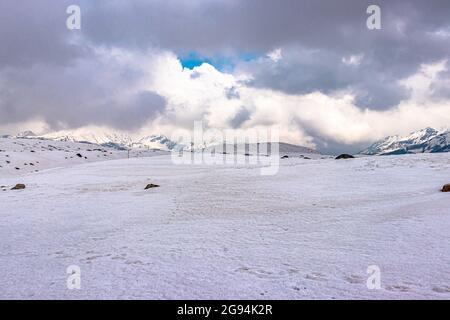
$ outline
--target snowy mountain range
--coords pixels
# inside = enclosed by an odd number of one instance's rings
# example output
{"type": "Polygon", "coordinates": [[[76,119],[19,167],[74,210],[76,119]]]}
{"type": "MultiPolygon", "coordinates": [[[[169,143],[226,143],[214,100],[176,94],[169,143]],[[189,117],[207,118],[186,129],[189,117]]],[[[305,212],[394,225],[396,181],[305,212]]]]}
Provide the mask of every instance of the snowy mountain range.
{"type": "MultiPolygon", "coordinates": [[[[165,151],[178,150],[200,151],[204,150],[211,151],[221,145],[216,141],[206,141],[201,144],[194,147],[182,145],[175,142],[163,135],[150,135],[141,137],[122,132],[109,129],[90,128],[89,127],[72,130],[59,131],[41,135],[37,135],[30,131],[24,131],[11,138],[30,139],[39,139],[68,142],[80,142],[91,143],[120,150],[130,149],[137,150],[161,150],[165,151]]],[[[280,142],[277,146],[280,153],[286,153],[290,154],[294,153],[303,154],[318,154],[317,151],[309,148],[280,142]]],[[[251,153],[251,149],[249,143],[244,146],[240,145],[240,149],[234,144],[234,151],[238,150],[251,153]]],[[[233,150],[233,146],[223,145],[224,150],[233,150]]],[[[272,147],[270,143],[265,147],[270,150],[272,147]]],[[[254,151],[258,148],[255,144],[252,144],[254,151]]]]}
{"type": "Polygon", "coordinates": [[[377,142],[376,142],[366,149],[360,152],[360,154],[367,155],[393,155],[419,153],[427,153],[450,152],[450,131],[449,129],[441,131],[431,128],[426,128],[421,130],[414,132],[407,136],[390,136],[377,142]]]}
{"type": "MultiPolygon", "coordinates": [[[[119,131],[115,131],[110,129],[95,130],[90,128],[79,128],[81,129],[58,131],[49,133],[42,135],[37,135],[30,131],[24,131],[11,138],[43,139],[56,141],[75,142],[83,142],[96,144],[114,148],[120,150],[128,149],[147,150],[152,150],[156,149],[160,150],[169,151],[177,149],[191,150],[191,146],[180,145],[170,139],[164,135],[158,135],[138,136],[119,131]]],[[[367,148],[358,153],[362,155],[391,155],[404,154],[450,152],[450,129],[443,130],[439,131],[432,128],[426,128],[404,136],[389,136],[381,140],[376,142],[367,148]]],[[[288,153],[292,152],[301,153],[318,153],[315,150],[304,147],[282,143],[279,143],[279,153],[288,153]]],[[[198,150],[214,148],[218,143],[206,142],[200,146],[196,146],[198,150]]]]}
{"type": "Polygon", "coordinates": [[[13,138],[44,139],[49,140],[71,142],[83,142],[101,145],[121,150],[126,149],[143,149],[147,150],[156,149],[169,151],[179,146],[164,135],[152,135],[141,137],[137,137],[126,133],[110,130],[92,130],[84,128],[80,128],[82,129],[59,131],[41,135],[36,135],[31,131],[25,131],[18,134],[13,138]]]}

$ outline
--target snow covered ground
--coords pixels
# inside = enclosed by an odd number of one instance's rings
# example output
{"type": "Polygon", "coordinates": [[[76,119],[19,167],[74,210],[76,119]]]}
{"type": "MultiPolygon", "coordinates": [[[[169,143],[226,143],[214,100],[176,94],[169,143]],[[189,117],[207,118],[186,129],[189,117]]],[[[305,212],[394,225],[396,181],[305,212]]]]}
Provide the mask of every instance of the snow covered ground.
{"type": "Polygon", "coordinates": [[[33,173],[0,170],[0,185],[10,187],[18,183],[26,183],[27,189],[0,191],[0,298],[11,299],[153,298],[158,299],[355,299],[404,298],[450,299],[450,195],[439,191],[443,184],[450,183],[450,153],[378,157],[368,157],[348,160],[291,158],[281,160],[279,173],[274,176],[261,176],[259,168],[197,165],[173,165],[169,156],[113,160],[61,166],[33,173]],[[67,290],[66,267],[77,264],[81,269],[81,290],[67,290]],[[381,269],[381,289],[369,290],[366,285],[367,267],[375,264],[381,269]],[[159,188],[144,190],[146,183],[160,184],[159,188]]]}

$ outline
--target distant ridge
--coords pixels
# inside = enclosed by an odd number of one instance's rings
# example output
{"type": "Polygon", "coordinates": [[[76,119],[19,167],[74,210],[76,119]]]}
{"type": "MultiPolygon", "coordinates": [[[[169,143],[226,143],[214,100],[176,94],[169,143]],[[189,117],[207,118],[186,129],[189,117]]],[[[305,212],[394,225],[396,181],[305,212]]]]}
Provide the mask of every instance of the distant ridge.
{"type": "Polygon", "coordinates": [[[319,154],[319,152],[311,148],[296,145],[282,142],[277,143],[271,142],[263,142],[259,143],[234,144],[217,144],[211,145],[202,149],[207,151],[220,150],[225,150],[228,152],[232,151],[234,153],[244,152],[250,155],[259,154],[271,154],[277,148],[279,154],[319,154]]]}

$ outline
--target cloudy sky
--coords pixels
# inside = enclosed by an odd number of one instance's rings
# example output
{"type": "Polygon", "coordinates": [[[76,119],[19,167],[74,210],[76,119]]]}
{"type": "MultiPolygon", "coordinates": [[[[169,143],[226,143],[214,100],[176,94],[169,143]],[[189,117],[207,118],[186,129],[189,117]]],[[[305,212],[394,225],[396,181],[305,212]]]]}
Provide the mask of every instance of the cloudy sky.
{"type": "Polygon", "coordinates": [[[117,129],[136,134],[170,134],[176,128],[192,129],[194,121],[202,120],[206,127],[221,129],[280,128],[281,140],[318,148],[323,151],[356,150],[386,135],[406,133],[429,126],[439,129],[450,126],[450,0],[380,0],[374,1],[356,0],[328,1],[314,0],[77,0],[1,0],[0,5],[0,135],[31,129],[39,133],[84,127],[117,129]],[[381,30],[369,30],[366,25],[367,7],[376,3],[381,9],[381,30]],[[67,7],[74,4],[81,8],[81,30],[70,30],[66,27],[67,7]]]}

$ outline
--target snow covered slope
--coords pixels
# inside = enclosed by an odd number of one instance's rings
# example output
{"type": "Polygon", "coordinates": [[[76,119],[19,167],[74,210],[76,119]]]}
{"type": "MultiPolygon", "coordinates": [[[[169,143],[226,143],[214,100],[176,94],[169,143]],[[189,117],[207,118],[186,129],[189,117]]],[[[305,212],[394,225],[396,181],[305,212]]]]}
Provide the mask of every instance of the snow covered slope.
{"type": "Polygon", "coordinates": [[[419,153],[427,153],[446,152],[450,151],[450,130],[440,132],[432,128],[427,128],[425,129],[414,132],[407,136],[390,136],[382,140],[375,143],[368,148],[360,152],[360,154],[369,155],[391,155],[396,154],[419,153]]]}
{"type": "Polygon", "coordinates": [[[116,159],[120,159],[129,157],[145,157],[164,154],[168,152],[149,150],[132,150],[129,155],[128,152],[96,144],[65,141],[56,141],[44,139],[32,138],[27,134],[26,138],[0,138],[0,177],[37,172],[46,169],[58,167],[66,167],[89,162],[116,159]]]}
{"type": "Polygon", "coordinates": [[[105,298],[136,299],[148,298],[209,299],[358,299],[407,299],[450,299],[450,227],[449,194],[438,192],[444,183],[449,183],[450,153],[410,155],[395,157],[366,157],[341,161],[329,159],[286,158],[276,176],[261,176],[259,168],[249,167],[190,165],[173,165],[169,156],[163,156],[95,162],[19,176],[0,177],[0,185],[10,187],[17,183],[26,183],[27,189],[18,191],[0,191],[0,299],[26,298],[86,299],[105,298]],[[81,267],[81,290],[68,290],[66,268],[72,265],[81,267]],[[381,289],[369,290],[366,285],[367,267],[376,264],[380,269],[381,289]],[[159,188],[144,190],[146,183],[160,184],[159,188]]]}

